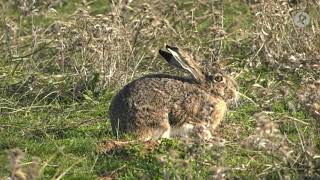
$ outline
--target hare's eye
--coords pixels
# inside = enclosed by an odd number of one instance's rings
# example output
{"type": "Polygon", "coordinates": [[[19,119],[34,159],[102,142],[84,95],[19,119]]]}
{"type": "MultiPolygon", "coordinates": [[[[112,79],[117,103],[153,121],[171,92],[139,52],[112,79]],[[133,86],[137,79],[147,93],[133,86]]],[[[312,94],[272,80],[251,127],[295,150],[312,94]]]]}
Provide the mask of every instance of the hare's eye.
{"type": "Polygon", "coordinates": [[[218,75],[214,77],[215,81],[219,82],[223,81],[223,77],[220,75],[218,75]]]}

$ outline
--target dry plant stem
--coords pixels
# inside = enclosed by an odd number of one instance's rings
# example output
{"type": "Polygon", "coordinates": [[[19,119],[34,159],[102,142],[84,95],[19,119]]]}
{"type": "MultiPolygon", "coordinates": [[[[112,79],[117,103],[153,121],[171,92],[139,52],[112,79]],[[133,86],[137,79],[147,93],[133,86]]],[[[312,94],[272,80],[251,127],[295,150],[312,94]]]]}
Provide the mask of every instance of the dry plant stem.
{"type": "Polygon", "coordinates": [[[55,179],[55,180],[59,180],[63,178],[71,169],[82,161],[84,160],[82,159],[80,159],[74,163],[63,172],[56,178],[55,179]]]}
{"type": "Polygon", "coordinates": [[[261,106],[258,104],[252,99],[244,94],[243,94],[239,92],[239,95],[244,98],[248,100],[256,106],[259,107],[261,106]]]}
{"type": "MultiPolygon", "coordinates": [[[[224,10],[223,12],[224,6],[222,1],[221,6],[221,17],[222,15],[221,22],[221,29],[224,29],[224,17],[223,19],[224,15],[224,10]]],[[[223,50],[223,44],[224,46],[223,41],[224,40],[220,40],[220,45],[218,55],[220,55],[222,50],[223,50]]],[[[220,58],[220,56],[217,57],[220,58]]],[[[220,60],[219,58],[218,61],[220,60]]]]}
{"type": "Polygon", "coordinates": [[[126,164],[125,164],[120,167],[114,170],[110,173],[110,176],[112,176],[119,171],[125,168],[126,166],[126,164]]]}
{"type": "Polygon", "coordinates": [[[96,157],[92,166],[90,169],[90,172],[93,172],[99,158],[100,157],[96,157]]]}
{"type": "Polygon", "coordinates": [[[252,56],[245,66],[245,67],[249,67],[248,66],[252,61],[256,59],[259,54],[264,47],[266,43],[266,41],[263,41],[262,45],[260,47],[254,55],[255,56],[252,56]]]}
{"type": "Polygon", "coordinates": [[[286,115],[283,114],[270,111],[263,111],[263,113],[270,114],[276,114],[288,119],[295,121],[293,122],[298,122],[305,125],[310,125],[310,123],[308,123],[299,119],[286,115]]]}
{"type": "Polygon", "coordinates": [[[9,34],[9,30],[7,26],[5,18],[4,11],[3,12],[3,21],[4,25],[2,26],[5,26],[5,30],[6,44],[7,51],[5,52],[7,53],[6,57],[6,61],[8,62],[12,60],[12,52],[10,46],[11,48],[11,39],[9,34]]]}
{"type": "Polygon", "coordinates": [[[39,174],[42,175],[43,174],[45,169],[49,164],[57,155],[57,153],[52,155],[43,163],[43,164],[39,170],[39,174]]]}
{"type": "Polygon", "coordinates": [[[310,125],[310,123],[308,123],[296,118],[288,116],[285,115],[284,117],[295,121],[301,123],[305,125],[310,125]]]}
{"type": "Polygon", "coordinates": [[[295,127],[299,136],[300,144],[302,149],[304,153],[306,152],[305,149],[304,142],[303,138],[304,139],[300,131],[300,130],[297,125],[295,121],[294,123],[295,127]]]}

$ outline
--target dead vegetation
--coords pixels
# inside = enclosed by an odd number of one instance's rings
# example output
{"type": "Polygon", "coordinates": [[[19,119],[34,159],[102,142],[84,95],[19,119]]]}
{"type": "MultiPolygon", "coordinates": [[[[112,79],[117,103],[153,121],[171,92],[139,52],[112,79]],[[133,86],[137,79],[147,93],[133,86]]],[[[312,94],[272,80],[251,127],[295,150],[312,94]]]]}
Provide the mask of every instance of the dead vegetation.
{"type": "Polygon", "coordinates": [[[11,172],[10,179],[15,180],[35,180],[40,178],[40,170],[38,166],[39,164],[39,159],[35,158],[30,163],[23,165],[24,155],[24,154],[21,150],[17,149],[14,149],[9,152],[10,166],[11,172]]]}

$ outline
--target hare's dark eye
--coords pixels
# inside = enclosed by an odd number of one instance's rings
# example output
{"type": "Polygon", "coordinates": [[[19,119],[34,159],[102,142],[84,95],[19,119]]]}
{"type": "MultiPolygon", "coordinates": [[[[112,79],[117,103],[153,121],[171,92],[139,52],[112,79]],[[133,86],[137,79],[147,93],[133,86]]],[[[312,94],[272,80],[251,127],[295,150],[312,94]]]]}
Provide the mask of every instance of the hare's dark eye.
{"type": "Polygon", "coordinates": [[[220,75],[218,75],[214,77],[215,81],[219,82],[223,81],[223,77],[220,75]]]}

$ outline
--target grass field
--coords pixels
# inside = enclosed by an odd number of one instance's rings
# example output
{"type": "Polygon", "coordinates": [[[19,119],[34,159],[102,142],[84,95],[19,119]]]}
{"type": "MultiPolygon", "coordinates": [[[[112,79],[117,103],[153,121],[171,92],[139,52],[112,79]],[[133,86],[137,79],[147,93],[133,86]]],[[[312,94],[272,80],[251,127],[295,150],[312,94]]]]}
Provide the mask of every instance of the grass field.
{"type": "Polygon", "coordinates": [[[288,5],[287,1],[269,0],[253,1],[211,0],[191,1],[177,0],[151,1],[143,0],[125,1],[83,0],[60,0],[36,1],[0,1],[1,24],[0,32],[0,180],[14,176],[26,179],[221,179],[320,179],[320,4],[317,0],[288,5]],[[243,95],[236,106],[230,107],[224,121],[217,130],[213,142],[186,142],[175,139],[166,139],[148,144],[136,141],[129,134],[124,141],[133,141],[130,146],[109,150],[110,143],[118,139],[111,134],[111,127],[107,113],[111,98],[124,85],[132,80],[147,74],[157,73],[176,74],[186,76],[169,67],[158,54],[158,50],[166,44],[177,45],[208,61],[215,61],[224,66],[237,81],[243,95]],[[311,17],[308,25],[300,28],[293,23],[292,16],[301,9],[311,17]]]}

